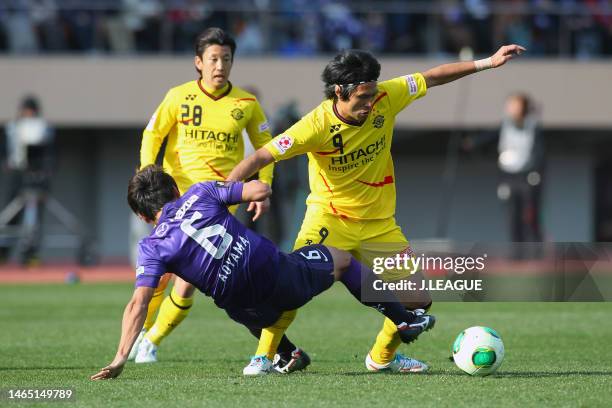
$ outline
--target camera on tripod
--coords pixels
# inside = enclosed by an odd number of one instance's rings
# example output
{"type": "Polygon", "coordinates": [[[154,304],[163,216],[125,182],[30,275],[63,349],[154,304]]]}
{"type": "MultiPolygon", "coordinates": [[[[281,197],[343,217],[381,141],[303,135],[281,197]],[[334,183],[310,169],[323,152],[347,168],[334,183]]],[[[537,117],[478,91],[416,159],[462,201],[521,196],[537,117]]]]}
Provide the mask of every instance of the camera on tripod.
{"type": "Polygon", "coordinates": [[[15,168],[19,169],[23,172],[22,188],[48,189],[52,177],[54,157],[53,144],[53,133],[43,118],[25,118],[18,121],[15,125],[16,136],[21,146],[16,146],[17,149],[23,150],[23,158],[21,163],[17,162],[15,168]]]}
{"type": "Polygon", "coordinates": [[[92,241],[88,234],[74,215],[49,193],[55,161],[54,140],[53,130],[41,116],[37,100],[28,96],[21,104],[18,117],[6,126],[7,157],[6,164],[11,201],[0,212],[0,250],[4,249],[4,258],[15,258],[19,263],[27,264],[37,259],[40,248],[72,248],[77,250],[77,261],[82,264],[92,262],[92,241]],[[43,228],[43,213],[52,215],[64,232],[43,228]]]}

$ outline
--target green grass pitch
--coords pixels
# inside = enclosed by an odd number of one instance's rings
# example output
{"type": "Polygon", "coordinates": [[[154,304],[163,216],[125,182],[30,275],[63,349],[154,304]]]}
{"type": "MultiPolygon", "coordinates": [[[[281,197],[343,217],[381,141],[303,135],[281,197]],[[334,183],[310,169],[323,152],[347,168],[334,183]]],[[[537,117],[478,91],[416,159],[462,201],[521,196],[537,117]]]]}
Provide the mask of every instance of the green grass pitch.
{"type": "Polygon", "coordinates": [[[302,309],[288,333],[295,342],[309,352],[314,362],[306,372],[285,376],[276,375],[259,378],[242,378],[241,371],[256,347],[255,341],[246,330],[232,322],[204,296],[199,295],[191,315],[161,346],[158,365],[137,365],[129,363],[121,376],[116,380],[93,382],[88,377],[114,357],[119,334],[122,311],[133,289],[129,284],[83,284],[79,285],[0,285],[0,388],[70,387],[76,391],[76,402],[28,404],[0,401],[0,406],[142,407],[263,406],[474,407],[562,406],[581,407],[612,406],[612,345],[611,303],[436,303],[432,311],[438,318],[436,329],[421,336],[414,345],[401,347],[402,352],[425,361],[432,367],[428,374],[406,375],[374,374],[365,371],[363,360],[382,322],[379,314],[356,303],[339,284],[302,309]],[[473,325],[488,325],[499,331],[506,345],[506,359],[497,374],[486,378],[472,378],[462,373],[448,360],[450,345],[460,330],[473,325]]]}

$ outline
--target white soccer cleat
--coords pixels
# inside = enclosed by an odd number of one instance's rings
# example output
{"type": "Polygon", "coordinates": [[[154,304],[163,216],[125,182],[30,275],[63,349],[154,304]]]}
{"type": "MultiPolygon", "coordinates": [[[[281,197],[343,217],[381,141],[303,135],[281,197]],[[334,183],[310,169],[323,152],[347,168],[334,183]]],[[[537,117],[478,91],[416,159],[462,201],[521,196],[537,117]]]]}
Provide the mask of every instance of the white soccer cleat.
{"type": "Polygon", "coordinates": [[[394,360],[386,364],[379,364],[373,361],[369,353],[368,354],[365,360],[366,367],[369,371],[378,372],[416,373],[425,372],[430,368],[425,363],[409,357],[404,356],[400,353],[396,353],[394,360]]]}
{"type": "Polygon", "coordinates": [[[142,329],[132,347],[128,356],[128,361],[133,361],[135,358],[138,352],[139,346],[147,330],[143,329],[142,329]]]}
{"type": "Polygon", "coordinates": [[[247,376],[251,376],[266,375],[273,371],[273,365],[272,361],[268,359],[265,355],[260,355],[258,356],[253,356],[249,364],[243,370],[243,375],[247,376]]]}
{"type": "Polygon", "coordinates": [[[145,337],[141,342],[139,346],[137,354],[135,358],[135,363],[153,363],[157,362],[157,352],[158,346],[153,343],[145,337]]]}

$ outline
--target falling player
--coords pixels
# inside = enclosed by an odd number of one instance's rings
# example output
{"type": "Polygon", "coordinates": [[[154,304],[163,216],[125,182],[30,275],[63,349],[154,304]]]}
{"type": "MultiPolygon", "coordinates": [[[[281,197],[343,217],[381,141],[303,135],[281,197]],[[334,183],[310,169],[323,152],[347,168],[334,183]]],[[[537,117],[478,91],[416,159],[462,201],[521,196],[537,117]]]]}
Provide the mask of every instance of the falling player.
{"type": "MultiPolygon", "coordinates": [[[[258,181],[229,183],[221,182],[196,183],[181,198],[175,181],[158,166],[150,165],[139,171],[130,181],[128,189],[128,202],[133,211],[146,222],[155,224],[153,231],[139,243],[135,290],[123,314],[121,337],[116,355],[111,363],[92,376],[93,380],[114,378],[122,372],[130,350],[144,323],[149,303],[162,276],[170,270],[212,298],[217,306],[224,309],[231,318],[248,327],[259,328],[270,326],[281,317],[284,311],[297,309],[328,288],[337,280],[341,281],[356,299],[365,305],[375,308],[396,324],[403,342],[411,342],[435,324],[434,316],[410,312],[389,293],[380,291],[381,301],[361,301],[362,286],[372,283],[376,277],[347,252],[323,245],[311,245],[289,254],[282,253],[272,242],[245,227],[230,212],[227,207],[239,203],[265,200],[271,193],[269,185],[258,181]]],[[[426,367],[416,363],[414,371],[424,371],[426,367]]]]}

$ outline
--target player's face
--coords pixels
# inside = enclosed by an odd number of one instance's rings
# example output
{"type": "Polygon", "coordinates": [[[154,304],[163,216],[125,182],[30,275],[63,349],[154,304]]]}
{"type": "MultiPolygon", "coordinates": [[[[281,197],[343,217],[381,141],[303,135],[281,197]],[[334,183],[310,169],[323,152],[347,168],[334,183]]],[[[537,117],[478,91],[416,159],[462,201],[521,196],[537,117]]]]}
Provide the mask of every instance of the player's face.
{"type": "Polygon", "coordinates": [[[202,80],[206,86],[215,89],[220,89],[226,85],[228,81],[232,65],[232,56],[230,47],[213,44],[207,47],[202,55],[203,56],[195,56],[195,64],[202,75],[202,80]]]}
{"type": "Polygon", "coordinates": [[[370,82],[368,83],[359,85],[355,91],[350,95],[349,99],[344,101],[338,98],[336,105],[337,109],[347,118],[360,122],[365,121],[372,109],[375,98],[378,92],[377,83],[375,82],[370,82]]]}

